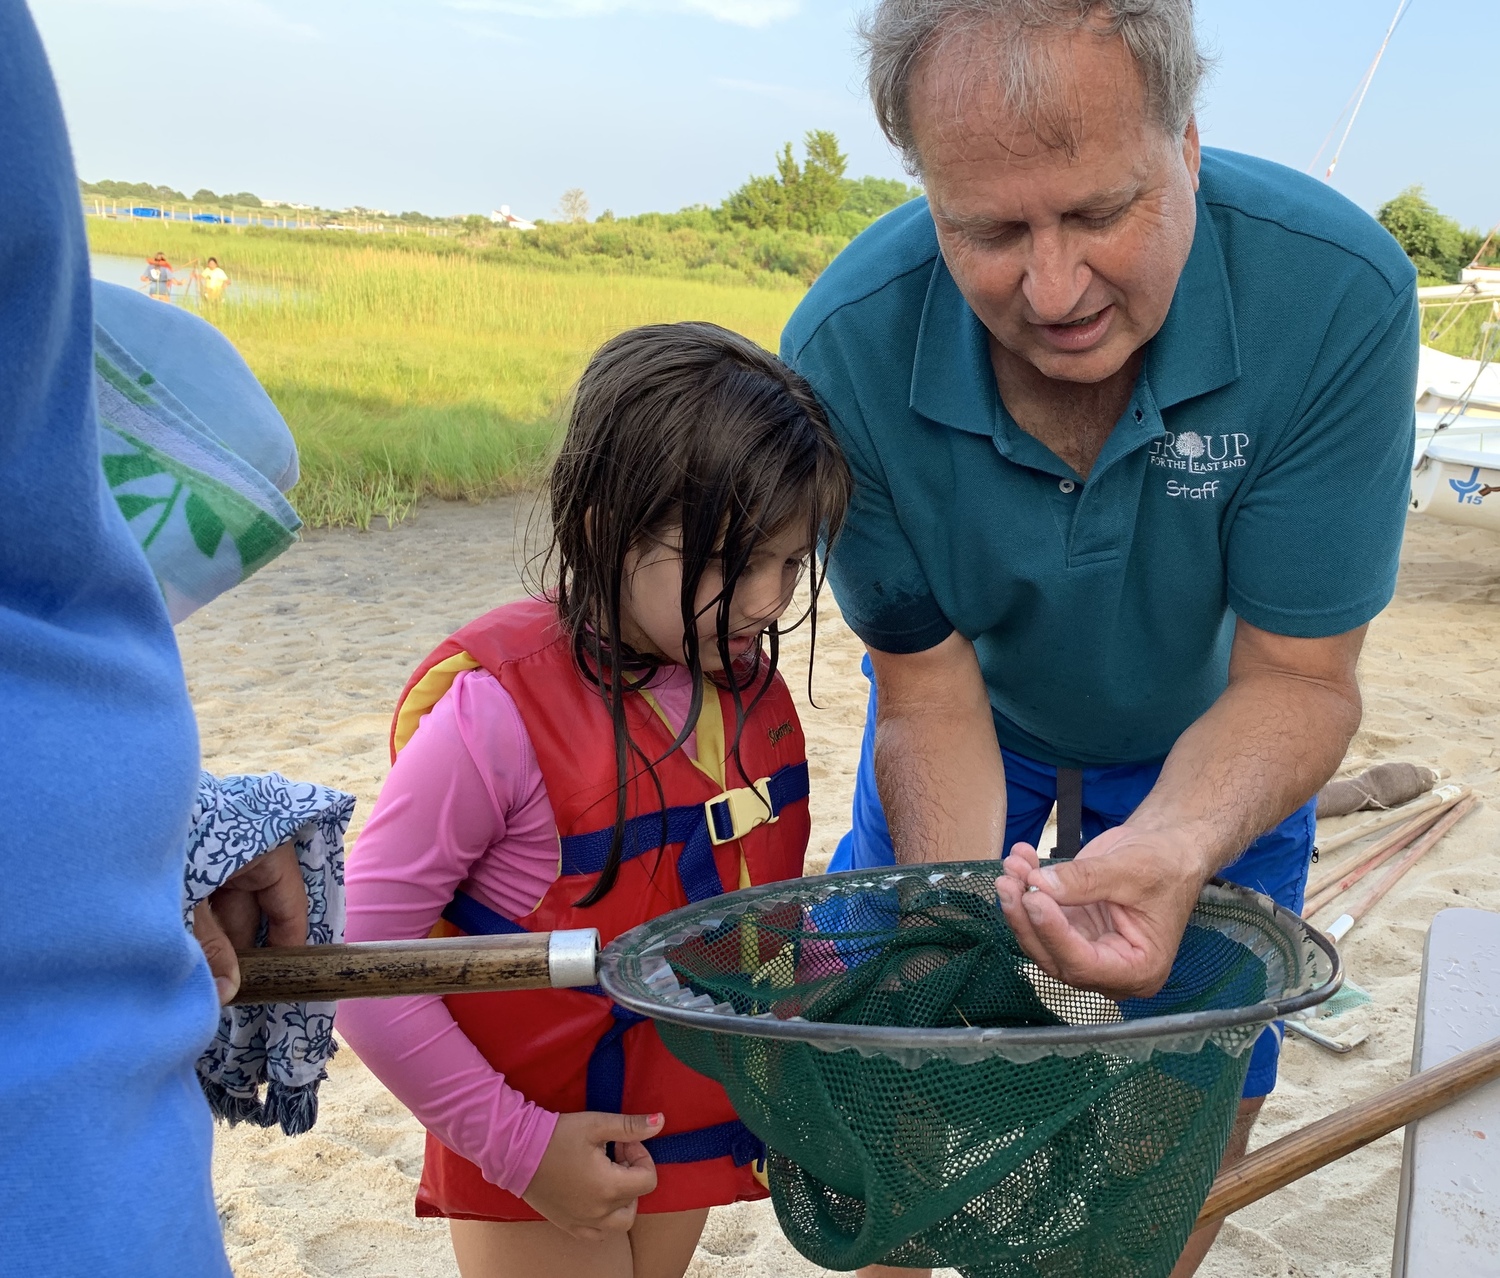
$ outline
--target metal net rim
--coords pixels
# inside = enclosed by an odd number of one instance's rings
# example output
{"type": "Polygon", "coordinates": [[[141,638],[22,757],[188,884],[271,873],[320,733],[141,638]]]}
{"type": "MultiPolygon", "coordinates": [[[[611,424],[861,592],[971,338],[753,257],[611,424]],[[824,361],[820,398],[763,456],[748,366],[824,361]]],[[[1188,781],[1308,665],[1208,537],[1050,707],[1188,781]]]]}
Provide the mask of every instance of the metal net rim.
{"type": "Polygon", "coordinates": [[[911,1069],[936,1059],[963,1064],[999,1057],[1021,1064],[1053,1056],[1071,1057],[1099,1051],[1145,1061],[1157,1052],[1192,1054],[1211,1042],[1236,1057],[1249,1049],[1267,1024],[1326,1001],[1343,985],[1344,975],[1338,950],[1326,935],[1260,892],[1215,878],[1200,894],[1200,904],[1229,903],[1252,908],[1278,927],[1286,941],[1299,950],[1304,978],[1288,995],[1239,1007],[1176,1013],[1111,1022],[999,1028],[973,1027],[918,1028],[813,1022],[797,1017],[781,1019],[770,1013],[746,1014],[683,986],[664,957],[667,950],[765,902],[820,901],[920,878],[935,886],[949,879],[995,878],[1000,870],[996,861],[972,861],[847,871],[750,887],[676,909],[622,934],[602,952],[599,969],[600,986],[617,1004],[642,1015],[699,1032],[781,1040],[831,1052],[854,1050],[862,1055],[891,1057],[911,1069]]]}

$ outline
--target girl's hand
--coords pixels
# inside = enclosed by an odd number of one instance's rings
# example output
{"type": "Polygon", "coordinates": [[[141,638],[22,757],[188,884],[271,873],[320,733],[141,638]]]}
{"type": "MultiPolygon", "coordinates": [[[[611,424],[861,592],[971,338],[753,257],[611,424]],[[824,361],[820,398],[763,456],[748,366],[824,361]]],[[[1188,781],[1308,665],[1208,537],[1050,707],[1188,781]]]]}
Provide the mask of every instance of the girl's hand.
{"type": "Polygon", "coordinates": [[[664,1115],[626,1115],[594,1112],[561,1113],[542,1159],[522,1199],[556,1226],[582,1241],[598,1242],[609,1234],[628,1230],[634,1222],[638,1198],[656,1189],[657,1177],[652,1159],[641,1142],[662,1131],[664,1115]],[[614,1161],[610,1160],[605,1146],[614,1142],[614,1161]]]}

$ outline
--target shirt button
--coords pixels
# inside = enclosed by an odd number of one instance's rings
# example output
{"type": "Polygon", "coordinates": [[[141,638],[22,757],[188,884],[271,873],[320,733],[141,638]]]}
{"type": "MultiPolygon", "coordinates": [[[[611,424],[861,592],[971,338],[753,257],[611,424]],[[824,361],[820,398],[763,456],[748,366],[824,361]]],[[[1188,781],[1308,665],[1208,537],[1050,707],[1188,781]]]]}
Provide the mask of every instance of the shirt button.
{"type": "Polygon", "coordinates": [[[1062,479],[1059,484],[1059,489],[1064,493],[1072,493],[1076,486],[1075,482],[1069,479],[1062,479]]]}

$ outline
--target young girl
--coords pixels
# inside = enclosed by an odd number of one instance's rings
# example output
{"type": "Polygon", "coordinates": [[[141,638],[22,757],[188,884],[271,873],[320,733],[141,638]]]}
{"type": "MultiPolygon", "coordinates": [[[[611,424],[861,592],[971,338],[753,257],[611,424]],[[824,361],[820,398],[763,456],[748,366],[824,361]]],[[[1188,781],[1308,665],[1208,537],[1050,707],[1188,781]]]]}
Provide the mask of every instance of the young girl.
{"type": "MultiPolygon", "coordinates": [[[[800,875],[809,830],[805,744],[788,690],[777,672],[778,625],[819,538],[837,534],[851,485],[822,411],[805,381],[748,340],[706,323],[633,329],[603,346],[584,374],[550,483],[553,584],[547,597],[503,606],[461,629],[421,665],[404,692],[393,726],[394,767],[354,853],[348,877],[348,940],[597,927],[603,942],[660,913],[738,887],[800,875]]],[[[760,1151],[718,1085],[687,1069],[664,1049],[654,1027],[592,990],[472,995],[345,1003],[339,1027],[356,1052],[429,1129],[417,1214],[447,1217],[463,1278],[681,1278],[711,1206],[766,1195],[754,1167],[760,1151]]]]}

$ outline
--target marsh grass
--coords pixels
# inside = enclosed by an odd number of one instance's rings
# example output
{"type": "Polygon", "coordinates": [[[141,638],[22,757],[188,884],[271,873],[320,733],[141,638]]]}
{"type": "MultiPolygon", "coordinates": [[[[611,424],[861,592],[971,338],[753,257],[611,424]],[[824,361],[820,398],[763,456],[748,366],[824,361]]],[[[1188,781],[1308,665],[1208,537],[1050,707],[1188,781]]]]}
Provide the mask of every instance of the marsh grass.
{"type": "Polygon", "coordinates": [[[1436,349],[1468,359],[1479,358],[1487,336],[1493,349],[1494,337],[1484,327],[1491,322],[1493,304],[1481,302],[1460,308],[1429,306],[1422,308],[1422,342],[1436,349]]]}
{"type": "Polygon", "coordinates": [[[368,527],[374,518],[397,523],[422,496],[476,499],[536,482],[558,438],[569,389],[593,350],[610,336],[636,324],[693,319],[712,320],[775,349],[783,325],[805,290],[795,280],[776,286],[647,275],[556,270],[448,248],[429,251],[375,237],[88,220],[90,246],[97,252],[145,257],[160,248],[183,276],[188,262],[216,255],[233,280],[258,286],[256,301],[227,300],[202,312],[233,341],[286,418],[297,441],[303,478],[290,497],[307,524],[368,527]]]}

